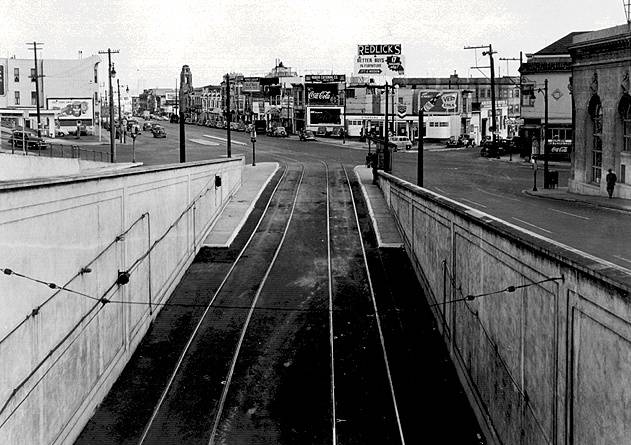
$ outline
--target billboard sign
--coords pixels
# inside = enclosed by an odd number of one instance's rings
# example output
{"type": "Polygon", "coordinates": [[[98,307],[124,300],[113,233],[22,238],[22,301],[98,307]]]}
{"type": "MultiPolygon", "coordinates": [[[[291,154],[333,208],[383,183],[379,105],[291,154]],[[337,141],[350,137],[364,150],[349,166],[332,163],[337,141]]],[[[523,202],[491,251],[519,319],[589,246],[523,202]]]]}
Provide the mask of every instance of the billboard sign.
{"type": "Polygon", "coordinates": [[[258,77],[244,77],[242,85],[242,92],[259,92],[260,90],[260,78],[258,77]]]}
{"type": "Polygon", "coordinates": [[[323,83],[317,83],[315,84],[305,84],[307,93],[307,104],[312,105],[337,105],[340,101],[337,83],[331,83],[327,84],[323,83]]]}
{"type": "Polygon", "coordinates": [[[47,98],[47,108],[50,110],[60,110],[56,118],[60,121],[72,121],[74,125],[77,120],[82,120],[85,125],[92,125],[94,111],[93,102],[93,98],[47,98]]]}
{"type": "Polygon", "coordinates": [[[425,113],[440,114],[460,114],[460,92],[456,90],[421,90],[419,94],[419,102],[418,107],[423,109],[425,113]]]}
{"type": "Polygon", "coordinates": [[[337,82],[341,83],[346,81],[346,77],[344,74],[340,75],[335,75],[305,75],[305,83],[337,83],[337,82]]]}
{"type": "Polygon", "coordinates": [[[343,107],[307,107],[307,126],[311,126],[342,125],[343,107]]]}
{"type": "Polygon", "coordinates": [[[395,76],[404,74],[404,58],[401,51],[401,44],[379,44],[377,45],[358,45],[358,50],[355,62],[355,69],[354,71],[356,75],[380,75],[395,76]]]}

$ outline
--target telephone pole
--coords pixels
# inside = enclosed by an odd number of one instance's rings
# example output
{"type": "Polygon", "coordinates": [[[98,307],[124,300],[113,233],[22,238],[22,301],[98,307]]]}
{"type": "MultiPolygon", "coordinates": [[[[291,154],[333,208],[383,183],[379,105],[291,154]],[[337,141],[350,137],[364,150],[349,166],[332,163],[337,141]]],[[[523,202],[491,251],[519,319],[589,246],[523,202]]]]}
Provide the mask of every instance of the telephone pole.
{"type": "Polygon", "coordinates": [[[120,100],[120,79],[117,79],[117,85],[118,105],[118,124],[120,132],[120,142],[123,143],[123,131],[124,129],[122,123],[121,103],[120,100]]]}
{"type": "Polygon", "coordinates": [[[492,137],[494,144],[496,141],[497,121],[496,116],[496,103],[495,84],[494,63],[493,54],[497,53],[492,50],[492,46],[490,43],[489,45],[475,46],[465,46],[464,49],[488,49],[481,54],[484,56],[489,54],[490,60],[490,66],[489,64],[490,71],[491,91],[492,125],[492,137]]]}
{"type": "Polygon", "coordinates": [[[114,69],[113,65],[111,61],[111,54],[114,53],[114,54],[119,53],[119,50],[113,50],[109,49],[106,51],[99,51],[99,54],[108,54],[108,67],[109,89],[109,103],[110,125],[109,127],[110,131],[110,162],[115,164],[116,160],[116,147],[115,134],[114,119],[113,98],[112,77],[114,77],[116,73],[114,69]]]}
{"type": "Polygon", "coordinates": [[[227,140],[227,157],[231,159],[231,130],[230,125],[231,121],[230,98],[230,75],[226,74],[226,118],[227,140]]]}
{"type": "Polygon", "coordinates": [[[36,91],[36,97],[37,119],[37,133],[38,137],[41,137],[41,126],[40,105],[39,82],[40,76],[38,72],[37,49],[42,49],[37,45],[43,45],[43,43],[35,42],[26,44],[33,47],[29,47],[29,50],[33,50],[34,54],[34,75],[32,79],[35,83],[36,91]]]}

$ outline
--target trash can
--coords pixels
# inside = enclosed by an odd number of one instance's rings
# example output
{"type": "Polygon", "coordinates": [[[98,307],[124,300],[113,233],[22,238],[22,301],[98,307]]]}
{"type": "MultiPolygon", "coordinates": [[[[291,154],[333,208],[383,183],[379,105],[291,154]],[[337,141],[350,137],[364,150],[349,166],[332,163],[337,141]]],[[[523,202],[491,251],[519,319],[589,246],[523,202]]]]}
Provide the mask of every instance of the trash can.
{"type": "Polygon", "coordinates": [[[548,175],[546,183],[547,183],[547,188],[557,188],[558,186],[558,171],[556,171],[550,170],[549,172],[548,170],[548,175]]]}

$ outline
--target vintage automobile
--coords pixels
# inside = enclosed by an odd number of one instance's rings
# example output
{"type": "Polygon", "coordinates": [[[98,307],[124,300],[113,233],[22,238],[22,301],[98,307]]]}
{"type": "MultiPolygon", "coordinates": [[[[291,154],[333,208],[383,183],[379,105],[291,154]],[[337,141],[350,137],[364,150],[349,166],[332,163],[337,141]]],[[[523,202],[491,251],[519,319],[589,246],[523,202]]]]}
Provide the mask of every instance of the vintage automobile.
{"type": "Polygon", "coordinates": [[[157,125],[153,127],[152,132],[154,138],[166,138],[167,134],[165,129],[162,127],[158,125],[157,125]]]}
{"type": "Polygon", "coordinates": [[[412,148],[412,144],[408,137],[406,136],[391,136],[389,139],[389,145],[393,146],[395,151],[402,150],[409,150],[412,148]]]}
{"type": "Polygon", "coordinates": [[[17,130],[12,132],[12,133],[8,140],[8,145],[17,148],[22,148],[24,144],[28,150],[41,150],[46,149],[50,146],[43,139],[34,134],[27,131],[17,130]]]}
{"type": "Polygon", "coordinates": [[[299,137],[300,141],[315,141],[316,139],[315,134],[310,130],[304,130],[300,132],[299,137]]]}
{"type": "Polygon", "coordinates": [[[288,137],[285,127],[277,126],[272,129],[270,135],[276,137],[288,137]]]}

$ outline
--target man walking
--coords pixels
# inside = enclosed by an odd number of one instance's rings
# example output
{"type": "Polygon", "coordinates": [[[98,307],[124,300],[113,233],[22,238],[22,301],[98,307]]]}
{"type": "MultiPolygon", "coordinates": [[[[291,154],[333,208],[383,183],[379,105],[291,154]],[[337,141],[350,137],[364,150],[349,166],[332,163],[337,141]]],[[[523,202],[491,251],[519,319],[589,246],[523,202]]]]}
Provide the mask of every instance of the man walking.
{"type": "Polygon", "coordinates": [[[606,176],[606,188],[609,198],[612,198],[613,193],[616,181],[617,181],[617,176],[612,171],[612,169],[608,169],[608,173],[606,176]]]}

